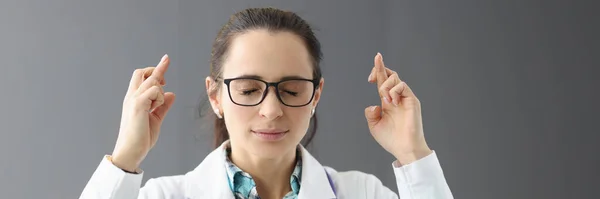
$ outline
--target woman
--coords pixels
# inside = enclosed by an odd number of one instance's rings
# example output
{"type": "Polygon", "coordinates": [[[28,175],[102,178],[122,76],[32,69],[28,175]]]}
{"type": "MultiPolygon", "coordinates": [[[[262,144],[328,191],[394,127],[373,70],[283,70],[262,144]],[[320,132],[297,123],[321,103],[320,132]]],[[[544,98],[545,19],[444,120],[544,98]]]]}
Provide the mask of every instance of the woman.
{"type": "MultiPolygon", "coordinates": [[[[319,42],[306,22],[293,13],[271,8],[245,9],[235,14],[219,33],[213,45],[210,76],[206,78],[206,88],[210,104],[216,116],[215,121],[216,149],[207,156],[196,169],[183,175],[169,176],[151,179],[142,187],[141,183],[143,173],[138,167],[157,140],[161,123],[175,99],[175,94],[161,90],[165,82],[164,75],[169,65],[170,59],[165,55],[157,66],[136,70],[131,80],[125,99],[119,136],[113,153],[104,157],[83,191],[81,198],[220,198],[259,198],[266,199],[299,198],[311,199],[324,198],[398,198],[397,194],[393,192],[372,175],[355,171],[342,172],[321,165],[304,147],[311,139],[316,129],[307,134],[311,122],[316,122],[315,110],[322,94],[324,82],[320,69],[321,51],[319,42]]],[[[420,103],[406,83],[400,80],[397,73],[384,66],[382,56],[378,53],[368,81],[377,84],[383,105],[365,108],[365,115],[371,133],[379,144],[397,159],[393,164],[400,198],[453,198],[435,154],[427,145],[424,138],[421,117],[420,103]]]]}

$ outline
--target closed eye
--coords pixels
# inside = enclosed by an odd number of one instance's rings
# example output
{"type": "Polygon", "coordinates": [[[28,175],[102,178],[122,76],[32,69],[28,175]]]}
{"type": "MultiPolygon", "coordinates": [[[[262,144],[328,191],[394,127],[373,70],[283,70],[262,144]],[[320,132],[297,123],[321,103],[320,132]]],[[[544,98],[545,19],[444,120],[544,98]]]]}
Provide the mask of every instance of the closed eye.
{"type": "Polygon", "coordinates": [[[288,91],[284,91],[284,92],[293,96],[297,96],[298,94],[298,92],[288,91]]]}
{"type": "Polygon", "coordinates": [[[251,95],[252,93],[257,91],[259,89],[252,89],[250,90],[246,90],[242,91],[242,94],[245,95],[251,95]]]}

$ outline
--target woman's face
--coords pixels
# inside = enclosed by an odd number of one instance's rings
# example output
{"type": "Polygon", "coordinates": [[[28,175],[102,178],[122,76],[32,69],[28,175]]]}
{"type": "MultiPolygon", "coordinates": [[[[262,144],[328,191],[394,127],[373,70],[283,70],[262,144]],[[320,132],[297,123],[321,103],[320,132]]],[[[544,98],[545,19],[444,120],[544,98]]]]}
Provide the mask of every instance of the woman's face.
{"type": "MultiPolygon", "coordinates": [[[[283,154],[293,151],[306,133],[309,126],[312,109],[316,107],[323,85],[323,79],[319,80],[317,89],[313,89],[315,85],[309,81],[288,81],[279,85],[279,92],[272,86],[267,88],[263,82],[248,79],[231,80],[229,86],[223,85],[217,95],[217,102],[214,106],[219,107],[222,112],[229,133],[232,146],[241,148],[251,154],[268,158],[274,158],[283,154]],[[295,105],[306,104],[312,99],[309,104],[299,107],[292,107],[284,105],[277,97],[277,92],[286,104],[295,105]],[[260,104],[253,106],[243,106],[239,104],[253,105],[259,102],[266,90],[267,94],[260,104]]],[[[313,69],[310,55],[302,39],[293,33],[285,32],[272,33],[265,30],[254,30],[234,37],[223,64],[223,79],[246,77],[254,78],[269,82],[277,82],[291,78],[313,79],[313,69]]]]}

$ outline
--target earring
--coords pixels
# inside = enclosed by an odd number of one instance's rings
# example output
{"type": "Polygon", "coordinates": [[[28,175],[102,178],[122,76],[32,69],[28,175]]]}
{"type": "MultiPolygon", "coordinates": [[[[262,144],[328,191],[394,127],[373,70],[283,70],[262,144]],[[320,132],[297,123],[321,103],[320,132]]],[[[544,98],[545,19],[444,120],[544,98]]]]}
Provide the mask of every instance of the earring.
{"type": "Polygon", "coordinates": [[[221,119],[222,119],[222,116],[219,110],[217,109],[214,110],[214,111],[218,118],[221,119]]]}
{"type": "Polygon", "coordinates": [[[314,115],[315,111],[314,107],[311,112],[311,116],[314,115]]]}

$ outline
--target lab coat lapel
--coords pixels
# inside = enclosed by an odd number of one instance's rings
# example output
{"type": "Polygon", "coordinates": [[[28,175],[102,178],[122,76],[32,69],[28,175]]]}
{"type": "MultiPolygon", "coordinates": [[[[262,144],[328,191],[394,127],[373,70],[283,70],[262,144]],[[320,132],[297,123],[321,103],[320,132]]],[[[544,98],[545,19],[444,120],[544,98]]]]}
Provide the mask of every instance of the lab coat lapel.
{"type": "Polygon", "coordinates": [[[329,182],[329,180],[324,168],[305,148],[300,145],[301,150],[302,154],[302,169],[301,184],[298,199],[326,199],[337,198],[329,182]]]}
{"type": "MultiPolygon", "coordinates": [[[[218,148],[214,150],[201,162],[199,166],[185,175],[185,193],[187,199],[206,198],[235,199],[228,184],[225,167],[224,150],[229,141],[226,141],[218,148]]],[[[327,199],[336,198],[331,186],[324,168],[303,146],[299,145],[302,156],[302,166],[301,187],[298,195],[298,199],[327,199]]]]}
{"type": "Polygon", "coordinates": [[[228,140],[218,148],[214,150],[193,170],[187,173],[185,179],[185,190],[187,199],[213,198],[226,199],[235,199],[235,198],[230,188],[227,180],[227,176],[225,168],[225,159],[224,148],[228,142],[228,140]]]}

